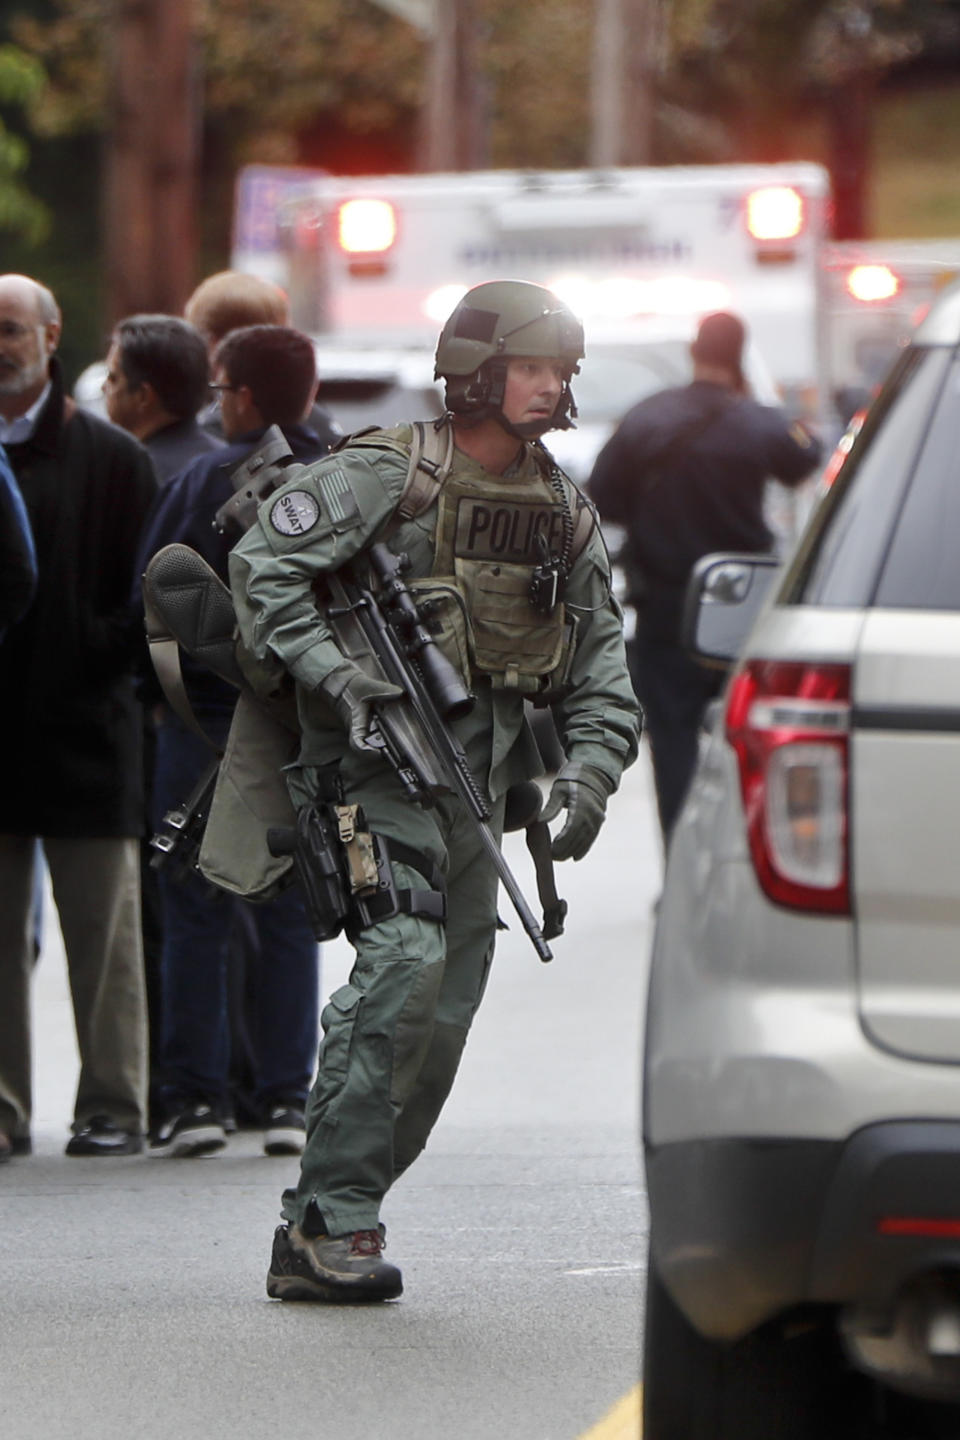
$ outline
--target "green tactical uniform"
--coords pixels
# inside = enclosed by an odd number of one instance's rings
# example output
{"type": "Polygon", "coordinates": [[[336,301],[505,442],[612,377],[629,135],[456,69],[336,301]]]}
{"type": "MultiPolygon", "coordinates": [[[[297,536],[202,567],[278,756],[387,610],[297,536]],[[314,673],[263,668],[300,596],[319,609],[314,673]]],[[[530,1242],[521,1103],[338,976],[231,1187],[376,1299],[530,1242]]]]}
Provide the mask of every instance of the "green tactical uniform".
{"type": "MultiPolygon", "coordinates": [[[[244,642],[259,659],[278,659],[295,680],[303,738],[299,763],[288,776],[298,806],[314,799],[318,768],[338,762],[347,802],[362,804],[368,828],[419,852],[440,867],[446,880],[448,917],[444,925],[423,915],[401,914],[353,934],[357,960],[348,983],[332,995],[321,1019],[325,1034],[307,1117],[307,1139],[299,1187],[284,1194],[283,1215],[300,1226],[312,1201],[331,1235],[376,1228],[382,1198],[393,1181],[419,1154],[449,1092],[472,1018],[481,998],[495,944],[497,876],[453,797],[428,811],[411,804],[383,760],[348,749],[342,726],[316,689],[343,660],[314,596],[317,577],[353,559],[386,531],[391,550],[409,555],[408,584],[442,599],[449,593],[475,620],[464,657],[461,627],[444,625],[444,648],[463,664],[477,699],[473,712],[453,726],[477,777],[486,784],[494,806],[493,828],[499,836],[507,787],[541,773],[539,755],[524,717],[523,696],[550,683],[549,662],[566,669],[565,686],[552,707],[567,756],[604,774],[612,793],[637,750],[637,709],[625,664],[621,612],[611,595],[608,559],[596,526],[572,566],[561,611],[576,643],[554,632],[543,636],[546,661],[527,646],[514,598],[484,601],[477,588],[507,583],[513,570],[528,578],[535,556],[529,535],[537,523],[549,525],[557,500],[528,446],[506,476],[492,475],[459,451],[437,502],[418,518],[389,529],[406,483],[411,429],[402,427],[354,443],[301,473],[261,506],[257,522],[231,553],[231,580],[244,642]],[[498,564],[498,557],[521,557],[521,564],[498,564]]],[[[423,887],[430,877],[393,862],[398,886],[423,887]]],[[[547,625],[524,601],[530,629],[547,625]]],[[[585,503],[566,481],[571,509],[585,503]]]]}

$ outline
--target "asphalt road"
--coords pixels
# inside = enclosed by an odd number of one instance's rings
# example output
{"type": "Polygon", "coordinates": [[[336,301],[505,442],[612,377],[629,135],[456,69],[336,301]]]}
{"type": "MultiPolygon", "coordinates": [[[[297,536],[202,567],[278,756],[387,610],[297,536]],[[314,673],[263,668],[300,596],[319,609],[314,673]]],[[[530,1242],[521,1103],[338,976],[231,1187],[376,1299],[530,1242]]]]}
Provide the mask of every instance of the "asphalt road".
{"type": "MultiPolygon", "coordinates": [[[[589,858],[558,871],[572,914],[551,966],[542,965],[515,926],[500,939],[493,975],[452,1096],[424,1156],[387,1198],[388,1256],[403,1269],[406,1290],[400,1302],[371,1308],[333,1308],[268,1302],[264,1282],[280,1190],[295,1175],[295,1162],[262,1156],[258,1135],[240,1134],[219,1157],[177,1161],[146,1156],[107,1160],[64,1158],[77,1060],[62,952],[54,923],[37,973],[35,1006],[36,1105],[35,1154],[0,1169],[0,1222],[3,1262],[0,1292],[2,1440],[263,1440],[578,1440],[637,1383],[646,1212],[641,1182],[637,1121],[639,1037],[652,901],[660,888],[660,857],[646,756],[611,803],[611,818],[589,858]]],[[[324,954],[324,991],[342,983],[350,952],[340,941],[324,954]]],[[[526,851],[510,836],[510,861],[533,894],[526,851]]]]}

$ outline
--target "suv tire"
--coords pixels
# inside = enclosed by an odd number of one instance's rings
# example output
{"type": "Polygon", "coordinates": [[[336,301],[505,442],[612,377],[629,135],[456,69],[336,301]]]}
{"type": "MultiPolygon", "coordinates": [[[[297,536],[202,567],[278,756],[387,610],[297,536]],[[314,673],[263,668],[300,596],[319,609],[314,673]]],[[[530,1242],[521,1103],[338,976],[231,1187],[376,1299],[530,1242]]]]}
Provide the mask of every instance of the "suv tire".
{"type": "Polygon", "coordinates": [[[788,1440],[854,1440],[869,1433],[860,1428],[871,1413],[871,1383],[847,1366],[830,1315],[802,1321],[788,1329],[775,1321],[737,1342],[715,1342],[704,1338],[691,1326],[662,1283],[651,1253],[647,1277],[643,1378],[643,1440],[788,1440]]]}

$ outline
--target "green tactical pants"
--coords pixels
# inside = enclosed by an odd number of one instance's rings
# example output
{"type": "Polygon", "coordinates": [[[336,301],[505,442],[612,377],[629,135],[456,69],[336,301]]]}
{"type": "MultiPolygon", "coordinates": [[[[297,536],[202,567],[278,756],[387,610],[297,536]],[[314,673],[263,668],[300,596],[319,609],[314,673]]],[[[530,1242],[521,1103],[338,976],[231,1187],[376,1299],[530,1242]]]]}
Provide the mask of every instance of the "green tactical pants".
{"type": "MultiPolygon", "coordinates": [[[[321,1016],[324,1035],[319,1051],[318,1074],[307,1106],[307,1135],[298,1188],[284,1191],[282,1213],[288,1221],[312,1226],[318,1211],[329,1234],[336,1235],[377,1227],[382,1197],[423,1148],[451,1088],[472,1019],[481,1000],[493,952],[497,918],[497,874],[458,801],[450,796],[429,812],[410,802],[384,763],[349,754],[340,768],[347,802],[362,804],[368,828],[423,853],[443,870],[447,885],[447,922],[443,924],[424,916],[400,914],[354,935],[356,958],[348,983],[332,994],[321,1016]]],[[[398,888],[425,888],[430,880],[401,863],[393,863],[398,888]]],[[[503,809],[502,800],[490,825],[499,838],[503,809]]]]}

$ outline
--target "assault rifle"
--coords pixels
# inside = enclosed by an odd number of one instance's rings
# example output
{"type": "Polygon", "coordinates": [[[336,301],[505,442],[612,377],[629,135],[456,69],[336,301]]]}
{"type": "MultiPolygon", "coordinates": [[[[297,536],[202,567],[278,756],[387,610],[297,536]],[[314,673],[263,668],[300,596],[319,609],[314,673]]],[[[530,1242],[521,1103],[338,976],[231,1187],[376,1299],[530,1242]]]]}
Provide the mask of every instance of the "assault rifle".
{"type": "Polygon", "coordinates": [[[359,578],[356,567],[328,576],[329,600],[325,616],[344,654],[372,676],[402,688],[405,699],[371,703],[371,718],[365,742],[391,765],[411,799],[429,809],[442,794],[454,794],[461,800],[530,940],[542,962],[553,959],[547,940],[561,933],[566,905],[560,901],[546,916],[541,930],[489,826],[492,805],[471,771],[466,754],[450,728],[450,722],[468,714],[475,702],[460,676],[437,645],[412,594],[402,577],[409,565],[406,555],[395,556],[384,543],[375,544],[364,553],[376,583],[376,593],[359,578]]]}

